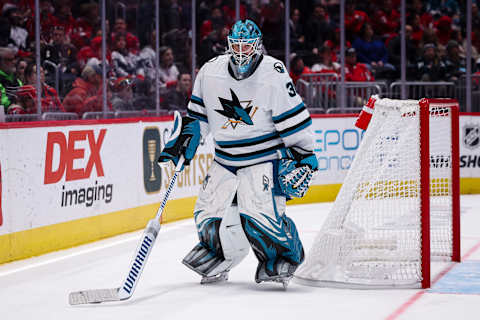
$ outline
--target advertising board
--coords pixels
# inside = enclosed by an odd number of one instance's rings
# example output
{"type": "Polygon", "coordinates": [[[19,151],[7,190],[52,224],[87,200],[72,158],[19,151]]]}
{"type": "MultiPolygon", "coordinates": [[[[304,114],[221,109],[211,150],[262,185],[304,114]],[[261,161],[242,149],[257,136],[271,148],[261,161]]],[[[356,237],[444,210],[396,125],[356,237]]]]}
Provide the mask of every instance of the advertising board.
{"type": "MultiPolygon", "coordinates": [[[[143,119],[55,122],[42,122],[16,125],[0,124],[0,263],[72,246],[125,232],[141,229],[155,214],[173,173],[173,165],[159,167],[155,162],[170,132],[171,118],[156,118],[148,120],[143,119]]],[[[304,198],[292,200],[291,204],[324,201],[333,201],[354,158],[364,132],[354,127],[356,115],[313,115],[314,150],[319,162],[319,170],[309,191],[304,198]]],[[[191,164],[180,174],[163,216],[163,222],[191,217],[197,193],[213,160],[213,141],[208,137],[200,146],[191,164]]],[[[460,147],[461,193],[480,193],[480,115],[465,114],[460,117],[460,147]]]]}

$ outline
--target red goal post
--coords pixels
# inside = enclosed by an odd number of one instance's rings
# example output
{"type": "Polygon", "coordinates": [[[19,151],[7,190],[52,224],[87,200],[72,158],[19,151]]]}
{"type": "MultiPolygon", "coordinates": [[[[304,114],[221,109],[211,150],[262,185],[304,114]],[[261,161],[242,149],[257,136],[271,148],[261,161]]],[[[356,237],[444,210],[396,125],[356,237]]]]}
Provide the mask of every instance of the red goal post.
{"type": "Polygon", "coordinates": [[[430,259],[460,261],[459,147],[459,114],[458,101],[451,99],[395,100],[379,99],[375,101],[372,119],[336,200],[303,264],[295,275],[296,281],[305,285],[357,288],[408,288],[417,287],[428,288],[430,284],[430,259]]]}
{"type": "Polygon", "coordinates": [[[454,99],[429,99],[425,98],[419,101],[420,109],[420,135],[421,165],[421,186],[429,185],[429,189],[425,187],[421,188],[422,233],[422,257],[428,257],[422,259],[422,288],[426,288],[430,287],[430,256],[430,214],[422,214],[425,213],[430,213],[430,204],[431,194],[435,197],[435,189],[431,183],[430,174],[432,163],[432,156],[430,153],[430,123],[432,118],[449,116],[450,120],[451,144],[451,180],[449,188],[451,188],[451,226],[452,242],[451,261],[460,262],[460,205],[459,168],[459,108],[458,101],[454,99]]]}

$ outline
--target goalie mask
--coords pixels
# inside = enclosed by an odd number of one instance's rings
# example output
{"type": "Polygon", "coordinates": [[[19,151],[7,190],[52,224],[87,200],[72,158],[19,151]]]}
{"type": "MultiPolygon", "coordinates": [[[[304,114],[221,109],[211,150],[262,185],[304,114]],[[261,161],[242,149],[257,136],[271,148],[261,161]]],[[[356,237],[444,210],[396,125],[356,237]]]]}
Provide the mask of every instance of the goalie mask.
{"type": "Polygon", "coordinates": [[[247,19],[243,21],[239,20],[233,25],[227,38],[228,42],[228,49],[227,53],[231,54],[230,66],[234,74],[237,79],[245,79],[253,73],[255,65],[262,53],[261,48],[262,33],[258,27],[253,21],[247,19]]]}

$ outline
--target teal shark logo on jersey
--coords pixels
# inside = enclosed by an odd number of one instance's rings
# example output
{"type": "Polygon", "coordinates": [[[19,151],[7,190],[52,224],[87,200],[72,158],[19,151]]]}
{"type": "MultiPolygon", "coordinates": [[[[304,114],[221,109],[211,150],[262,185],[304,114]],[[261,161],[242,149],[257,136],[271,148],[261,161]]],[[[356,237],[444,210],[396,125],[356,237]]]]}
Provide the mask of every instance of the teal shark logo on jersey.
{"type": "Polygon", "coordinates": [[[219,97],[220,102],[222,106],[223,110],[219,110],[215,109],[215,111],[228,118],[228,121],[221,127],[225,129],[231,125],[234,130],[238,125],[242,123],[248,125],[253,125],[252,118],[258,108],[251,105],[252,100],[246,101],[240,101],[234,91],[231,88],[230,90],[232,98],[231,100],[219,97]],[[245,109],[241,104],[246,104],[245,109]]]}

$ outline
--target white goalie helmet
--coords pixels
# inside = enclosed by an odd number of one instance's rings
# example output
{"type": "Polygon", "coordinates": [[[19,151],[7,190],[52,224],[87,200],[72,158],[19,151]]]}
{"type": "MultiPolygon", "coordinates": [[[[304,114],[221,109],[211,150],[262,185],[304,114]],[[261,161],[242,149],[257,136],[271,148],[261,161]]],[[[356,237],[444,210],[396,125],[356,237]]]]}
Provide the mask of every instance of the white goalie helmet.
{"type": "Polygon", "coordinates": [[[247,19],[243,21],[239,19],[232,27],[227,38],[228,42],[228,49],[227,53],[231,54],[230,65],[235,75],[239,79],[243,79],[249,76],[254,69],[254,65],[262,53],[261,44],[262,38],[262,34],[259,28],[253,21],[247,19]]]}

